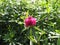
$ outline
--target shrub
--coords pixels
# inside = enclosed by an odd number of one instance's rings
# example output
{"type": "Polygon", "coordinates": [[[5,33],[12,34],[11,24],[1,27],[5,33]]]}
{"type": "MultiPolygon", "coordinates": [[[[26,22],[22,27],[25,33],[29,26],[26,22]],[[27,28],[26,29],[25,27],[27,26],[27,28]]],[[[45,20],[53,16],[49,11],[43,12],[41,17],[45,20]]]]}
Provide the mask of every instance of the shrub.
{"type": "MultiPolygon", "coordinates": [[[[40,0],[36,1],[38,0],[33,1],[29,0],[0,0],[0,35],[1,45],[5,45],[6,42],[7,44],[6,45],[10,44],[14,43],[12,44],[17,44],[22,43],[20,44],[28,45],[29,43],[29,39],[30,39],[34,42],[38,41],[36,42],[40,41],[41,36],[45,34],[49,34],[46,32],[51,32],[49,31],[55,32],[59,32],[60,28],[60,5],[59,7],[60,3],[60,0],[56,1],[58,0],[40,0]],[[24,25],[24,19],[28,16],[30,16],[28,15],[35,17],[37,20],[36,25],[30,29],[33,31],[30,33],[32,34],[31,37],[29,36],[30,32],[30,30],[29,28],[25,28],[24,25]]],[[[45,36],[44,38],[44,35],[42,39],[44,39],[48,37],[49,36],[45,36]]]]}

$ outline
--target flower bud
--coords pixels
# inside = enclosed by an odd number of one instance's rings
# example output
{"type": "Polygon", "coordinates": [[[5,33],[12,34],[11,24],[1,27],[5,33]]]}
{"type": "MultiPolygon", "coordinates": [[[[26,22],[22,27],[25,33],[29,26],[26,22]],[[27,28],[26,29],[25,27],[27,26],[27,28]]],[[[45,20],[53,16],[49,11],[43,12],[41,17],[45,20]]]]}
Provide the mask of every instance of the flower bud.
{"type": "Polygon", "coordinates": [[[24,23],[24,25],[27,27],[36,25],[36,18],[34,18],[31,16],[30,16],[24,20],[25,25],[24,23]]]}

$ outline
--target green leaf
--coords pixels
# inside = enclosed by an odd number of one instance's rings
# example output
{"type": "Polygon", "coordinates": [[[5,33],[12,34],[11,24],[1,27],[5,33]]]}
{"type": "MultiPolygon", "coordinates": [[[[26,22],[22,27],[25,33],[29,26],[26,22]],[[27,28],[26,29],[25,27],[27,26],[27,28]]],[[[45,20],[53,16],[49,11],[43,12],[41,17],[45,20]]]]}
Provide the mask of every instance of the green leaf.
{"type": "Polygon", "coordinates": [[[60,30],[55,30],[57,34],[58,32],[60,35],[60,30]]]}
{"type": "Polygon", "coordinates": [[[60,37],[57,41],[57,45],[60,45],[60,37]]]}
{"type": "Polygon", "coordinates": [[[37,43],[37,40],[33,37],[35,36],[30,36],[28,37],[32,42],[37,43]]]}
{"type": "Polygon", "coordinates": [[[36,29],[36,30],[41,32],[44,31],[39,28],[35,26],[34,29],[36,29]]]}

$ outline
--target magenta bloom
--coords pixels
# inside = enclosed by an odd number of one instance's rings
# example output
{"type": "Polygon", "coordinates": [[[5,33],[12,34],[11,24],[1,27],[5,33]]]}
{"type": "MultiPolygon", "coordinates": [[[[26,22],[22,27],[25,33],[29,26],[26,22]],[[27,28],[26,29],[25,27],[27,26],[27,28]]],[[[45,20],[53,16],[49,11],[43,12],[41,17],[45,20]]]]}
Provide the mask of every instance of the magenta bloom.
{"type": "Polygon", "coordinates": [[[30,16],[24,20],[25,26],[27,27],[36,25],[36,18],[34,18],[31,16],[30,16]]]}

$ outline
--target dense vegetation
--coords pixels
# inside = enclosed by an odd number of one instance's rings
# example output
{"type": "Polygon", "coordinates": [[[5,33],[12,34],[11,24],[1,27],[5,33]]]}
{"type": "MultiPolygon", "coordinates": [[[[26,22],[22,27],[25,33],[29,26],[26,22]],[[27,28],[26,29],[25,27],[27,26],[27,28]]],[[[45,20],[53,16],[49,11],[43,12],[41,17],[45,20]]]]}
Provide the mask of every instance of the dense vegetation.
{"type": "MultiPolygon", "coordinates": [[[[25,45],[29,45],[29,43],[30,39],[33,43],[37,43],[40,42],[41,39],[45,40],[45,43],[43,41],[44,44],[47,43],[48,35],[51,31],[52,32],[54,33],[54,32],[59,34],[60,32],[60,0],[33,0],[35,1],[31,0],[0,0],[0,41],[1,45],[7,45],[12,44],[10,45],[14,44],[17,45],[21,44],[25,45]],[[29,16],[34,16],[32,17],[36,18],[37,21],[35,26],[34,26],[30,28],[26,28],[24,25],[24,21],[26,17],[28,17],[29,16]],[[33,31],[30,32],[31,29],[33,31]],[[31,33],[32,35],[29,34],[31,33]]],[[[60,45],[59,43],[58,45],[60,45]]]]}

